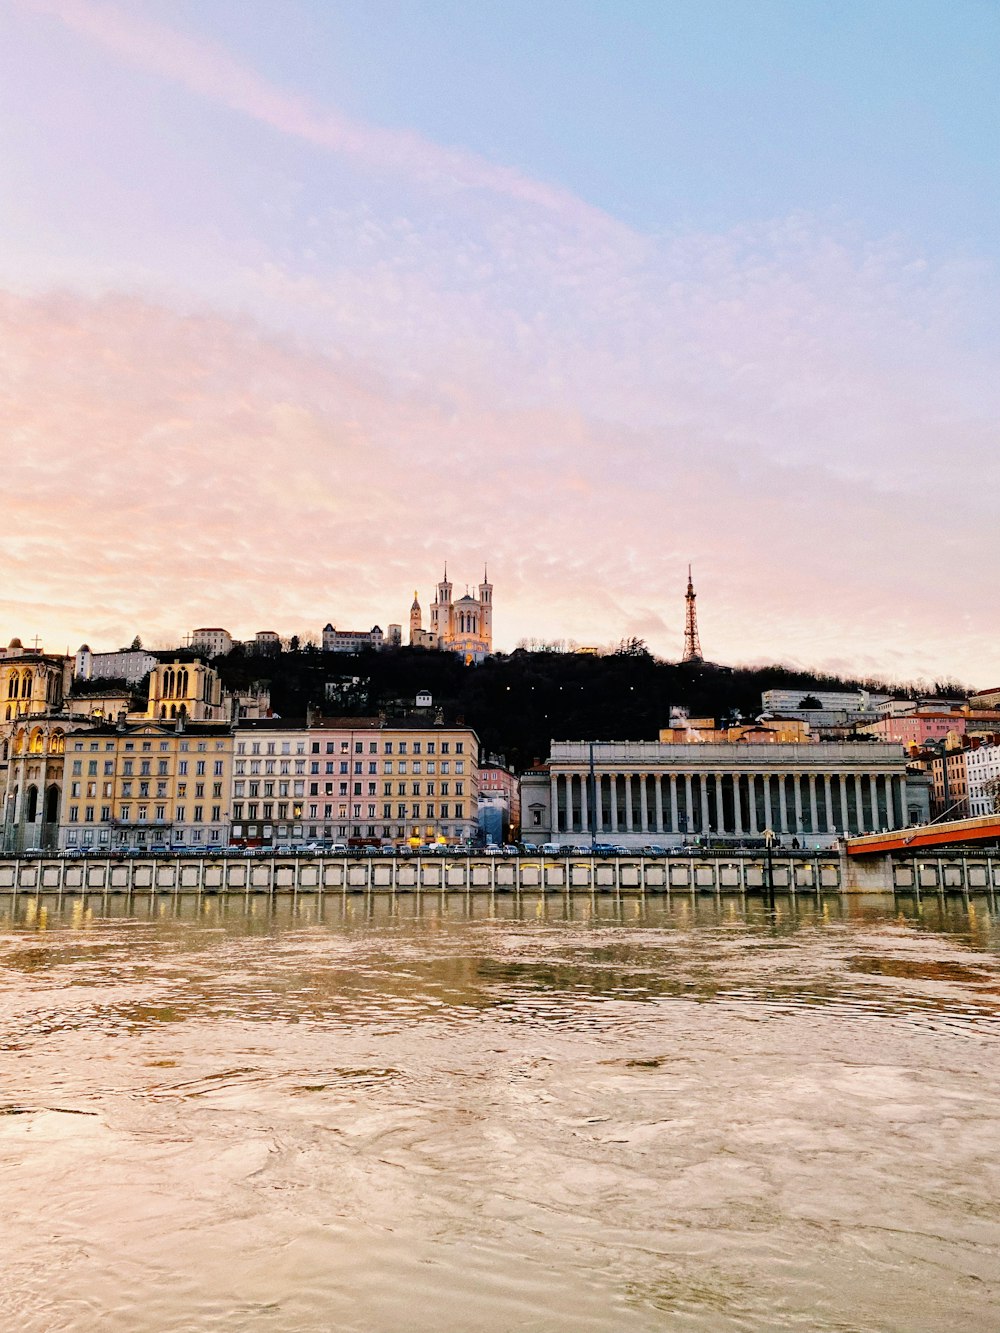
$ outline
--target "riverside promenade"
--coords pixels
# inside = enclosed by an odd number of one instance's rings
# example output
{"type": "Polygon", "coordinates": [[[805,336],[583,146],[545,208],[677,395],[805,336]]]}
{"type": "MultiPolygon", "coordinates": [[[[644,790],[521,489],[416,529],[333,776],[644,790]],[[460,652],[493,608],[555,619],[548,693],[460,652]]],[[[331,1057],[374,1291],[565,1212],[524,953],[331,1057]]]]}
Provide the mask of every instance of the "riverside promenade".
{"type": "Polygon", "coordinates": [[[39,856],[0,859],[0,893],[57,894],[276,894],[467,892],[482,893],[531,893],[712,894],[716,895],[858,893],[1000,893],[1000,851],[924,850],[856,860],[838,849],[760,853],[712,852],[662,856],[628,854],[612,857],[573,854],[558,856],[489,856],[484,854],[408,856],[306,855],[285,854],[86,857],[39,856]]]}

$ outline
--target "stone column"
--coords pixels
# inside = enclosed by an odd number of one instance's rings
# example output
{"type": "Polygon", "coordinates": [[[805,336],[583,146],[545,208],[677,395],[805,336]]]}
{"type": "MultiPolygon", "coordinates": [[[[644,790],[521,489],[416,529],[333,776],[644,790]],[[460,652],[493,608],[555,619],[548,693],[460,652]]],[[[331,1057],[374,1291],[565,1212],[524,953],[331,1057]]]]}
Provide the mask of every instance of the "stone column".
{"type": "Polygon", "coordinates": [[[654,776],[655,791],[655,827],[658,834],[663,834],[664,828],[663,791],[662,787],[663,779],[662,775],[658,774],[654,776]]]}
{"type": "Polygon", "coordinates": [[[881,825],[879,814],[879,805],[877,779],[877,775],[871,774],[869,777],[869,790],[872,814],[871,832],[879,832],[881,825]]]}
{"type": "Polygon", "coordinates": [[[716,805],[716,832],[723,835],[726,831],[725,826],[722,783],[723,781],[722,774],[714,774],[716,805]]]}
{"type": "Polygon", "coordinates": [[[583,774],[580,778],[581,795],[580,810],[581,833],[590,833],[589,820],[588,797],[587,789],[589,781],[589,774],[583,774]]]}
{"type": "Polygon", "coordinates": [[[738,837],[744,833],[744,828],[741,805],[740,786],[741,775],[737,772],[734,772],[731,777],[733,789],[734,832],[738,837]]]}
{"type": "Polygon", "coordinates": [[[797,773],[793,774],[794,792],[794,809],[796,829],[796,833],[800,836],[804,833],[801,784],[802,780],[802,775],[797,773]]]}
{"type": "Polygon", "coordinates": [[[774,826],[772,813],[770,783],[770,774],[766,772],[762,775],[763,781],[765,830],[769,829],[773,830],[774,826]]]}
{"type": "Polygon", "coordinates": [[[711,829],[710,812],[709,808],[707,775],[703,771],[699,776],[701,800],[702,820],[702,831],[704,835],[708,835],[711,829]]]}
{"type": "Polygon", "coordinates": [[[838,775],[839,786],[840,802],[842,821],[842,831],[846,836],[850,831],[850,827],[849,814],[847,802],[847,791],[846,776],[842,773],[838,775]]]}
{"type": "Polygon", "coordinates": [[[748,791],[749,832],[754,835],[758,834],[759,830],[757,815],[757,774],[751,773],[747,775],[748,791]]]}
{"type": "Polygon", "coordinates": [[[639,775],[640,789],[640,831],[644,833],[649,833],[649,820],[647,784],[647,776],[644,772],[639,775]]]}
{"type": "Polygon", "coordinates": [[[609,793],[611,826],[611,830],[614,834],[618,832],[618,811],[617,788],[618,774],[609,774],[609,793]]]}
{"type": "Polygon", "coordinates": [[[674,833],[679,832],[679,817],[677,787],[677,774],[671,774],[669,779],[670,785],[670,810],[671,826],[670,831],[674,833]]]}
{"type": "Polygon", "coordinates": [[[856,812],[857,831],[860,835],[866,831],[864,817],[863,784],[861,775],[856,772],[853,776],[854,780],[856,812]]]}
{"type": "Polygon", "coordinates": [[[632,774],[628,773],[624,775],[625,789],[625,830],[628,834],[634,831],[634,825],[632,801],[632,774]]]}
{"type": "Polygon", "coordinates": [[[811,832],[815,835],[818,831],[818,815],[816,781],[816,775],[812,773],[808,776],[809,788],[810,816],[811,832]]]}
{"type": "Polygon", "coordinates": [[[565,831],[569,832],[573,832],[574,826],[574,808],[573,793],[574,777],[571,773],[564,776],[565,798],[565,831]]]}
{"type": "Polygon", "coordinates": [[[831,834],[834,828],[834,823],[832,791],[832,779],[829,773],[823,775],[827,832],[831,834]]]}
{"type": "Polygon", "coordinates": [[[895,810],[893,796],[893,780],[891,775],[883,775],[883,783],[885,792],[885,796],[887,819],[887,826],[890,830],[894,830],[897,826],[895,815],[895,810]]]}
{"type": "Polygon", "coordinates": [[[554,834],[559,831],[558,808],[558,776],[553,773],[550,776],[550,833],[554,834]]]}
{"type": "Polygon", "coordinates": [[[780,832],[783,834],[789,832],[788,823],[787,803],[786,790],[786,774],[778,774],[779,790],[780,832]]]}
{"type": "Polygon", "coordinates": [[[604,833],[603,787],[604,776],[601,774],[595,774],[595,829],[597,833],[604,833]]]}
{"type": "Polygon", "coordinates": [[[689,837],[695,830],[695,822],[693,818],[693,784],[692,775],[689,773],[684,775],[685,787],[685,815],[686,833],[689,837]]]}

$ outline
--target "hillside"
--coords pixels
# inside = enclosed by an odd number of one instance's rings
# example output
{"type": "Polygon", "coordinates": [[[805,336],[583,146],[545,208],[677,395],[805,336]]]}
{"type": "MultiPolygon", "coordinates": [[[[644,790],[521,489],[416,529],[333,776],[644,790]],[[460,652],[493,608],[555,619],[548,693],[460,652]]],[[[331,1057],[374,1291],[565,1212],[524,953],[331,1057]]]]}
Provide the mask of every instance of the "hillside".
{"type": "Polygon", "coordinates": [[[653,739],[668,722],[670,706],[687,706],[693,715],[727,720],[759,714],[761,691],[771,688],[819,689],[886,688],[878,681],[844,679],[775,665],[761,668],[691,667],[657,660],[635,643],[607,656],[517,651],[489,659],[478,667],[467,667],[454,655],[410,648],[354,655],[324,654],[311,646],[271,656],[254,656],[240,649],[214,663],[229,689],[260,680],[270,682],[273,710],[284,717],[302,717],[311,704],[330,714],[373,714],[411,704],[418,690],[428,690],[449,717],[462,718],[476,729],[486,750],[502,755],[519,770],[548,755],[550,739],[653,739]]]}

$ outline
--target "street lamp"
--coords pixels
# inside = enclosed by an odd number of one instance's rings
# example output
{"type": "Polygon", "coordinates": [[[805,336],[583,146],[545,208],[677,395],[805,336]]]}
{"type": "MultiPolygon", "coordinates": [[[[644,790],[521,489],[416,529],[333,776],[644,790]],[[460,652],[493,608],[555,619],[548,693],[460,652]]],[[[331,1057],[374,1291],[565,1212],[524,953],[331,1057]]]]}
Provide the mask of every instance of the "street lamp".
{"type": "Polygon", "coordinates": [[[771,828],[766,828],[763,834],[765,845],[765,858],[766,864],[765,879],[767,891],[767,895],[772,906],[774,905],[774,890],[773,873],[772,850],[775,834],[771,828]]]}

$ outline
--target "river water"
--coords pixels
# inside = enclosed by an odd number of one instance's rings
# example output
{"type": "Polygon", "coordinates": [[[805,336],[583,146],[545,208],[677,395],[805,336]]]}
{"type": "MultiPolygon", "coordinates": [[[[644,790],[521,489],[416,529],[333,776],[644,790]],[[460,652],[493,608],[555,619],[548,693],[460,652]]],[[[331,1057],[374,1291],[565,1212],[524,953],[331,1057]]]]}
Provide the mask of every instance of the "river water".
{"type": "Polygon", "coordinates": [[[56,1330],[449,1333],[805,1330],[994,1331],[1000,1328],[1000,930],[991,901],[777,900],[776,909],[715,900],[378,897],[317,900],[0,899],[0,1329],[44,1333],[56,1330]]]}

